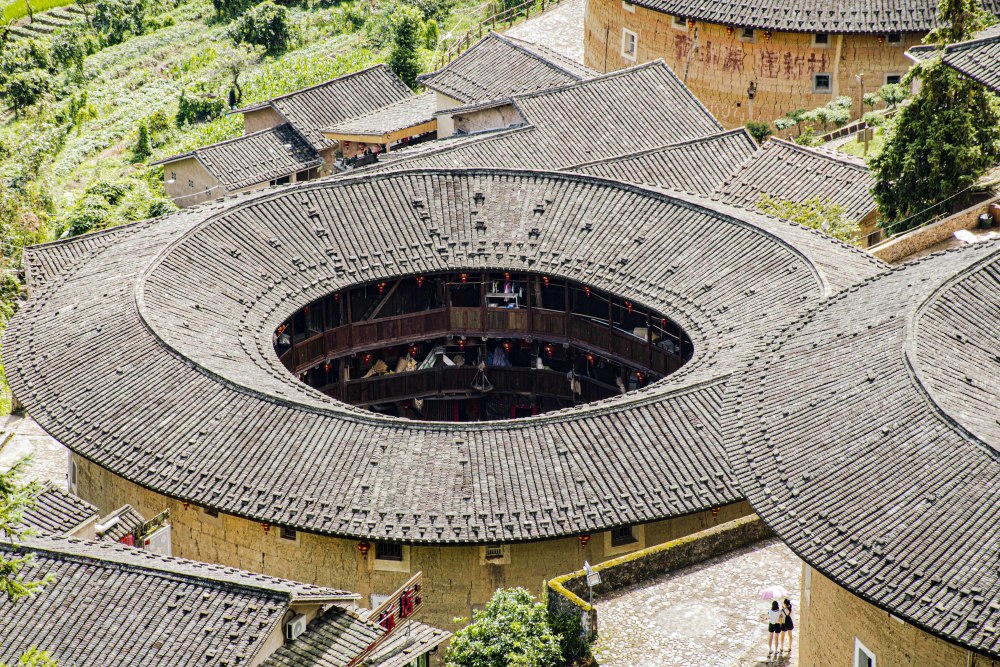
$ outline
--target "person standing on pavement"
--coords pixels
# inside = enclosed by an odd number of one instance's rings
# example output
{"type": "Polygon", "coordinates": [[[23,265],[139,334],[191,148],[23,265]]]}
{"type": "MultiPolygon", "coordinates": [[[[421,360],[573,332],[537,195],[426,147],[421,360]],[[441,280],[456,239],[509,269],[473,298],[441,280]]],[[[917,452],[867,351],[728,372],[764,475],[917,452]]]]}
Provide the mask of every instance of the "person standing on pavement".
{"type": "Polygon", "coordinates": [[[768,657],[778,654],[779,642],[781,635],[781,612],[778,601],[774,600],[768,613],[769,651],[768,657]]]}
{"type": "Polygon", "coordinates": [[[785,598],[782,605],[781,634],[779,645],[783,647],[787,640],[787,651],[790,655],[792,651],[792,633],[794,626],[792,619],[792,605],[789,599],[785,598]]]}

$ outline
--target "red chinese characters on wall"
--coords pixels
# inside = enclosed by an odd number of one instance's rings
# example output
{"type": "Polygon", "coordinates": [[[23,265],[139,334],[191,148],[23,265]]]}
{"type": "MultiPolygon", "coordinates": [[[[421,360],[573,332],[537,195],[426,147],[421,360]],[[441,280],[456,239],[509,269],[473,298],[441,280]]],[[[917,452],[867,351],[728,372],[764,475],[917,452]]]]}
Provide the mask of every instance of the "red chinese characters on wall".
{"type": "Polygon", "coordinates": [[[777,51],[765,48],[760,54],[757,65],[757,75],[762,78],[783,79],[789,80],[801,78],[807,74],[811,75],[817,73],[827,72],[830,63],[826,53],[811,53],[808,57],[791,51],[777,51]]]}

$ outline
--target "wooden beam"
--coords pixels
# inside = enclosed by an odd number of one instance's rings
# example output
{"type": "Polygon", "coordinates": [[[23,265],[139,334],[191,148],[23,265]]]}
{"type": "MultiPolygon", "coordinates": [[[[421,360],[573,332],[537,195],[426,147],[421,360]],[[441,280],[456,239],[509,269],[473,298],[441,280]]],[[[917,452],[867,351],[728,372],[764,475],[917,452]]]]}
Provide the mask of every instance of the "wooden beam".
{"type": "Polygon", "coordinates": [[[376,319],[378,315],[402,282],[402,279],[398,279],[394,284],[383,296],[370,315],[366,320],[371,320],[376,319]]]}

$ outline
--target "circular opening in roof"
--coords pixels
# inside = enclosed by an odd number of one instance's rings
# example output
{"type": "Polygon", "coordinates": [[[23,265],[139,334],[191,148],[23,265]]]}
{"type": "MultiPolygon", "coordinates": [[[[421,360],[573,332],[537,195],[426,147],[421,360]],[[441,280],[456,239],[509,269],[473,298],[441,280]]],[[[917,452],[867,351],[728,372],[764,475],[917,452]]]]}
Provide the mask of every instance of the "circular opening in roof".
{"type": "Polygon", "coordinates": [[[531,416],[621,394],[650,384],[678,370],[694,353],[690,338],[675,322],[656,312],[584,284],[536,273],[471,271],[408,276],[369,283],[333,293],[298,310],[273,332],[274,349],[284,366],[306,384],[334,398],[385,415],[428,421],[489,421],[531,416]]]}

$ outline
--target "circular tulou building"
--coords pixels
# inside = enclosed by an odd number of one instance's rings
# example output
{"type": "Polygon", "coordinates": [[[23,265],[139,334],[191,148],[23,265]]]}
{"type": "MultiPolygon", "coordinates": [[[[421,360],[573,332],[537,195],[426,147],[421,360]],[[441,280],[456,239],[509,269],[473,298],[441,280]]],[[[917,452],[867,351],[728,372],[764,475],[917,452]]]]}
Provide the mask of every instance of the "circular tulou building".
{"type": "Polygon", "coordinates": [[[538,593],[543,578],[691,533],[750,511],[727,463],[724,430],[735,398],[730,377],[794,318],[833,294],[886,268],[870,256],[805,228],[692,195],[647,189],[586,176],[495,170],[401,172],[303,184],[226,199],[114,230],[32,249],[26,256],[31,298],[12,322],[5,339],[5,362],[15,395],[45,430],[72,450],[70,481],[77,493],[106,511],[127,502],[149,514],[171,508],[174,554],[352,590],[378,600],[419,570],[424,572],[427,621],[440,624],[468,615],[500,586],[522,585],[538,593]]]}
{"type": "MultiPolygon", "coordinates": [[[[937,24],[938,0],[766,0],[758,3],[739,0],[588,0],[585,21],[585,64],[603,73],[662,58],[693,92],[727,128],[739,127],[752,120],[769,122],[794,110],[822,107],[841,95],[855,98],[854,117],[862,116],[862,93],[875,91],[886,83],[899,83],[911,65],[904,52],[919,43],[937,24]]],[[[983,0],[984,8],[993,14],[1000,13],[999,0],[983,0]]]]}
{"type": "Polygon", "coordinates": [[[740,485],[757,512],[804,561],[799,665],[1000,665],[1000,346],[1000,243],[993,241],[929,256],[853,287],[804,314],[767,345],[742,380],[729,450],[740,485]]]}

